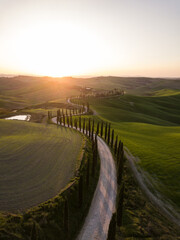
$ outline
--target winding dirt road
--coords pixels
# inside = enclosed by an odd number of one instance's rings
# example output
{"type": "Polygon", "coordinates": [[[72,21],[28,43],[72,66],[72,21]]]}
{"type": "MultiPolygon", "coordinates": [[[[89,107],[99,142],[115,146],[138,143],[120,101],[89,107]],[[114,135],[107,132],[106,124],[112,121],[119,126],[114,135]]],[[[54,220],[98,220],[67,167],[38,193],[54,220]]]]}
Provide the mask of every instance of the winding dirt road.
{"type": "Polygon", "coordinates": [[[106,240],[108,232],[109,225],[112,215],[115,210],[115,205],[117,189],[116,171],[113,158],[108,146],[99,136],[98,139],[98,150],[101,162],[100,175],[99,179],[90,208],[83,227],[77,239],[80,240],[96,240],[94,239],[101,240],[106,240]]]}
{"type": "Polygon", "coordinates": [[[169,204],[165,201],[162,200],[162,196],[161,199],[155,196],[149,189],[147,185],[144,180],[142,173],[138,171],[135,165],[135,158],[130,152],[126,146],[125,148],[125,155],[129,163],[131,169],[139,185],[145,194],[154,206],[156,206],[165,217],[177,225],[180,226],[180,216],[176,210],[169,204]]]}
{"type": "MultiPolygon", "coordinates": [[[[88,214],[86,218],[83,226],[76,240],[106,240],[108,232],[109,225],[112,215],[115,210],[117,190],[116,170],[112,154],[107,144],[99,137],[97,137],[98,149],[100,160],[100,175],[96,189],[93,198],[88,214]]],[[[55,123],[57,123],[57,119],[56,117],[51,120],[55,123]]],[[[68,103],[74,105],[70,101],[68,98],[68,103]]],[[[87,112],[87,108],[85,108],[85,113],[87,112]]]]}

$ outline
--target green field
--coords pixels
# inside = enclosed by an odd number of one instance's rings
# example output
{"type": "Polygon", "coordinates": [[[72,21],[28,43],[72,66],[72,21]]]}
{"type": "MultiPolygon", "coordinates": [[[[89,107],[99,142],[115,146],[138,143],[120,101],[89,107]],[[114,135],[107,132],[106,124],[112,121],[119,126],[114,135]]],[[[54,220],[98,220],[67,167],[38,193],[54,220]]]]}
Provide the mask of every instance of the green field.
{"type": "Polygon", "coordinates": [[[179,107],[180,103],[180,94],[171,94],[171,95],[159,97],[157,96],[147,97],[127,95],[116,98],[98,99],[94,99],[90,100],[91,105],[94,110],[98,112],[99,116],[94,116],[95,120],[99,118],[106,121],[111,122],[111,126],[115,129],[115,133],[119,135],[120,138],[132,153],[133,155],[137,157],[137,165],[141,167],[146,175],[151,181],[156,190],[157,190],[174,204],[180,208],[180,138],[180,111],[179,107]]]}
{"type": "Polygon", "coordinates": [[[0,120],[0,170],[0,210],[7,211],[23,210],[29,208],[55,196],[70,180],[74,175],[74,173],[79,163],[83,142],[82,136],[73,130],[52,125],[38,124],[27,122],[0,120]]]}
{"type": "Polygon", "coordinates": [[[0,77],[0,115],[8,110],[10,111],[16,109],[21,109],[28,106],[35,104],[43,103],[49,101],[53,101],[58,99],[58,102],[64,102],[65,97],[70,97],[71,95],[78,94],[79,92],[76,87],[71,84],[64,82],[60,79],[45,77],[36,77],[22,76],[18,76],[13,78],[6,78],[0,77]]]}

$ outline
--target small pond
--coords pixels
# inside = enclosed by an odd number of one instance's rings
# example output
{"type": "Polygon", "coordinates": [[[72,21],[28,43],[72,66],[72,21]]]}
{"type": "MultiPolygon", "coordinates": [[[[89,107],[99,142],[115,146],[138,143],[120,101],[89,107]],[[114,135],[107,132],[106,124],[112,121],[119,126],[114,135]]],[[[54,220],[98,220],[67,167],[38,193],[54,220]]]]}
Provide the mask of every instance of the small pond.
{"type": "Polygon", "coordinates": [[[4,119],[8,120],[18,120],[25,121],[29,121],[31,117],[31,115],[14,115],[16,116],[12,116],[4,119]]]}

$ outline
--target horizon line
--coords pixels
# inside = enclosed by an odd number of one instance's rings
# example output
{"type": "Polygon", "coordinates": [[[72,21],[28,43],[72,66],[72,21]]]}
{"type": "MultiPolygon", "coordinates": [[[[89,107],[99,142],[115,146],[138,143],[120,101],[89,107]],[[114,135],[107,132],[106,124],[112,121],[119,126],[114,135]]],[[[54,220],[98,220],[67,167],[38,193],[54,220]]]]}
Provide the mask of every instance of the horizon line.
{"type": "Polygon", "coordinates": [[[21,76],[28,77],[32,77],[49,78],[55,78],[53,79],[60,78],[84,78],[84,79],[88,78],[92,78],[107,77],[125,78],[148,78],[157,79],[155,78],[162,79],[180,79],[180,76],[174,77],[173,76],[171,77],[153,76],[137,75],[118,75],[120,76],[114,75],[79,75],[63,76],[49,76],[33,74],[10,74],[0,73],[0,77],[12,78],[15,77],[23,77],[21,76]]]}

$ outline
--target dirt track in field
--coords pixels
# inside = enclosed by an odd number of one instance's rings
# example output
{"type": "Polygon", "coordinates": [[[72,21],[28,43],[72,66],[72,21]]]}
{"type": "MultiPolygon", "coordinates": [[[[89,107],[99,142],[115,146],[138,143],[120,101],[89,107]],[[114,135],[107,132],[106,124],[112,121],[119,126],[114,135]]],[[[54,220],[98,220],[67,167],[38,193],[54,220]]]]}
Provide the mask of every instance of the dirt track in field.
{"type": "MultiPolygon", "coordinates": [[[[97,138],[98,146],[98,151],[100,159],[100,175],[96,189],[93,198],[88,214],[86,218],[83,226],[76,240],[106,240],[108,232],[109,225],[112,215],[115,210],[116,198],[117,191],[116,170],[112,154],[107,144],[99,137],[97,138]]],[[[57,124],[57,119],[53,117],[53,122],[57,124]]],[[[70,99],[67,99],[68,103],[71,104],[70,99]]],[[[85,108],[85,112],[88,110],[85,108]]]]}
{"type": "Polygon", "coordinates": [[[169,220],[173,222],[177,225],[180,226],[180,217],[178,213],[179,212],[176,212],[170,204],[166,203],[166,201],[155,196],[149,189],[147,185],[144,180],[143,175],[137,169],[135,163],[135,158],[125,146],[125,155],[128,161],[132,171],[139,185],[145,194],[152,203],[153,205],[157,207],[162,214],[166,216],[169,220]]]}

